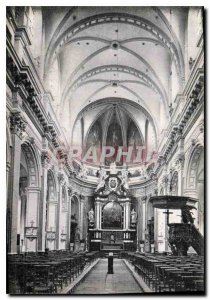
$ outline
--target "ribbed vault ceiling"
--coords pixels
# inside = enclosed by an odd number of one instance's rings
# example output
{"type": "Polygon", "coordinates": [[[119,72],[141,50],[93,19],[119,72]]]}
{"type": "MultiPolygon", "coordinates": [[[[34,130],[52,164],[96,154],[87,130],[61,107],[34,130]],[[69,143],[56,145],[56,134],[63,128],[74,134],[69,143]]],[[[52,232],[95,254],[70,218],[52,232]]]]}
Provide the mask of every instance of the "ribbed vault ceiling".
{"type": "MultiPolygon", "coordinates": [[[[49,83],[53,79],[56,84],[50,87],[52,94],[56,94],[58,113],[72,139],[72,131],[68,128],[73,128],[78,117],[90,103],[93,110],[95,106],[94,113],[96,117],[100,111],[101,107],[96,105],[99,100],[112,98],[118,100],[125,99],[138,105],[138,109],[148,118],[149,116],[157,134],[165,127],[168,121],[169,113],[168,109],[174,88],[178,92],[184,76],[183,57],[180,38],[172,28],[171,23],[175,17],[169,8],[123,7],[77,7],[53,9],[44,8],[45,26],[48,33],[46,40],[45,73],[45,80],[49,83]]],[[[131,106],[127,105],[126,110],[132,115],[131,106]]],[[[186,10],[182,10],[183,15],[186,10]]]]}

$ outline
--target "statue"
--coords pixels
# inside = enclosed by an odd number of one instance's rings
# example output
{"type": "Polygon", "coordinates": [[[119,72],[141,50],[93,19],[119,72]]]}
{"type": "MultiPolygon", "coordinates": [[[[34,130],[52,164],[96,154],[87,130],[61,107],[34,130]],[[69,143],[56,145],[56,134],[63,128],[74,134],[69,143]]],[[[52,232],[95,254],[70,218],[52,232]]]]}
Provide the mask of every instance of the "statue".
{"type": "Polygon", "coordinates": [[[80,169],[79,176],[82,178],[87,178],[88,172],[88,170],[85,164],[82,163],[80,169]]]}
{"type": "Polygon", "coordinates": [[[132,209],[131,214],[131,224],[136,224],[137,218],[137,214],[134,209],[132,209]]]}
{"type": "Polygon", "coordinates": [[[115,131],[116,130],[113,131],[112,142],[114,146],[118,145],[118,137],[115,131]]]}
{"type": "Polygon", "coordinates": [[[182,216],[182,222],[187,224],[188,223],[194,224],[192,223],[194,223],[194,219],[192,217],[190,210],[188,206],[184,206],[181,211],[182,213],[181,218],[182,216]]]}
{"type": "Polygon", "coordinates": [[[150,251],[150,240],[148,228],[146,228],[145,231],[145,236],[144,249],[145,253],[149,253],[150,251]]]}
{"type": "Polygon", "coordinates": [[[110,174],[117,174],[116,163],[114,162],[113,161],[110,165],[110,174]]]}
{"type": "Polygon", "coordinates": [[[99,182],[97,187],[95,191],[95,192],[99,192],[99,190],[100,190],[104,187],[105,183],[105,179],[107,178],[106,171],[106,170],[100,167],[100,169],[98,173],[99,173],[99,182]]]}
{"type": "Polygon", "coordinates": [[[99,173],[99,178],[103,178],[104,177],[105,179],[106,175],[106,170],[104,168],[100,167],[100,169],[98,173],[99,173]]]}
{"type": "Polygon", "coordinates": [[[126,191],[127,190],[129,189],[128,180],[128,170],[126,169],[122,169],[121,174],[123,175],[121,177],[122,181],[122,185],[126,191]]]}
{"type": "Polygon", "coordinates": [[[94,217],[94,211],[92,207],[91,209],[88,213],[89,222],[92,223],[94,223],[95,218],[94,217]]]}
{"type": "Polygon", "coordinates": [[[75,233],[75,239],[74,250],[75,252],[79,252],[80,250],[80,231],[78,227],[77,226],[75,233]]]}

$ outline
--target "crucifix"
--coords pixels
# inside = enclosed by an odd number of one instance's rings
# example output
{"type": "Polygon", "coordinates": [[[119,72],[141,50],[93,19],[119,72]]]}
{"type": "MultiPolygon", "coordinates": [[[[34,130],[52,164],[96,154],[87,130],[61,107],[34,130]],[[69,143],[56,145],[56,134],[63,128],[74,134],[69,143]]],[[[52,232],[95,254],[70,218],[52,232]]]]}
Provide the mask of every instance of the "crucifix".
{"type": "Polygon", "coordinates": [[[173,214],[173,212],[169,212],[169,210],[168,208],[166,212],[162,212],[167,215],[167,226],[169,223],[169,215],[172,214],[173,214]]]}

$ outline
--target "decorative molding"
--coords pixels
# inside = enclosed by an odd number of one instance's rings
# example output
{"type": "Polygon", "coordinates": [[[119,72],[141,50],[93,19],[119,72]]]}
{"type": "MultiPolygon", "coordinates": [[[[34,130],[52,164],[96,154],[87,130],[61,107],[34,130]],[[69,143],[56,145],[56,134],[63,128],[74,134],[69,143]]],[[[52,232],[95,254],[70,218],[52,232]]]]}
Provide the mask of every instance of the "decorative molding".
{"type": "Polygon", "coordinates": [[[47,150],[43,150],[41,153],[41,163],[43,167],[48,167],[49,161],[50,161],[49,156],[49,154],[47,150]]]}
{"type": "Polygon", "coordinates": [[[63,186],[65,182],[64,174],[63,173],[59,171],[57,175],[58,181],[61,186],[63,186]]]}
{"type": "Polygon", "coordinates": [[[16,112],[12,112],[10,115],[10,127],[11,133],[15,134],[21,138],[23,137],[23,132],[25,132],[26,124],[26,122],[21,115],[21,112],[17,111],[16,112]]]}

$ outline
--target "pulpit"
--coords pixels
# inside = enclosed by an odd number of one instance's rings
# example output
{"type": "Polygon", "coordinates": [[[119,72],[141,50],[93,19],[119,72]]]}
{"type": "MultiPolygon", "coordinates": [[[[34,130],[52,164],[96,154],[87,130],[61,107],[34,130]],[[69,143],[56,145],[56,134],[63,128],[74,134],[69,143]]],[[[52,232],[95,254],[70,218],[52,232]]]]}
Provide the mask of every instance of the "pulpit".
{"type": "Polygon", "coordinates": [[[94,225],[93,227],[89,219],[90,250],[112,251],[113,252],[125,250],[135,251],[136,231],[136,224],[137,214],[132,206],[131,200],[131,196],[127,188],[127,183],[122,173],[120,174],[112,170],[109,172],[102,172],[102,178],[99,178],[99,183],[95,193],[95,202],[94,225]]]}
{"type": "Polygon", "coordinates": [[[193,223],[195,222],[191,214],[191,210],[196,209],[195,206],[197,200],[189,197],[165,195],[166,196],[155,196],[150,198],[151,203],[152,203],[154,208],[157,208],[167,210],[163,213],[167,215],[168,237],[168,242],[170,247],[173,254],[174,255],[182,256],[186,256],[189,247],[192,246],[199,255],[203,255],[204,249],[204,244],[203,237],[193,223]],[[180,210],[181,214],[181,222],[169,222],[169,217],[171,213],[170,210],[180,210]]]}

